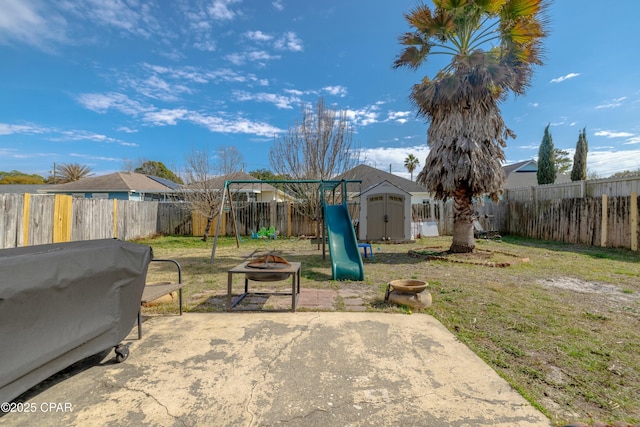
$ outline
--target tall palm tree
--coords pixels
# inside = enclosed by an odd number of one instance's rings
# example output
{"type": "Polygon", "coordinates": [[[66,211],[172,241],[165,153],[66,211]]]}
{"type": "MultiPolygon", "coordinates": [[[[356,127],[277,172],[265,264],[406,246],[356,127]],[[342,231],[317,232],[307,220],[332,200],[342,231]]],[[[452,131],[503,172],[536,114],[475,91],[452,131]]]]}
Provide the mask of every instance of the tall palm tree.
{"type": "Polygon", "coordinates": [[[64,163],[56,166],[56,170],[55,183],[65,183],[70,182],[77,181],[83,178],[93,175],[91,167],[77,163],[64,163]]]}
{"type": "Polygon", "coordinates": [[[432,79],[427,76],[413,86],[410,97],[420,115],[430,122],[426,140],[430,150],[423,169],[416,179],[442,200],[453,199],[454,209],[454,226],[451,252],[471,252],[475,246],[473,235],[473,196],[488,195],[495,201],[501,192],[505,177],[502,168],[506,138],[516,136],[506,126],[500,114],[499,104],[510,93],[523,94],[530,82],[535,65],[541,65],[541,43],[545,36],[547,0],[434,0],[434,10],[421,3],[404,16],[413,30],[401,36],[400,43],[406,46],[394,62],[394,68],[407,67],[414,70],[438,55],[450,55],[450,62],[436,73],[432,79]]]}
{"type": "Polygon", "coordinates": [[[413,171],[419,166],[420,162],[418,158],[412,154],[408,154],[407,158],[405,159],[404,164],[405,168],[410,172],[411,176],[411,181],[413,181],[413,171]]]}

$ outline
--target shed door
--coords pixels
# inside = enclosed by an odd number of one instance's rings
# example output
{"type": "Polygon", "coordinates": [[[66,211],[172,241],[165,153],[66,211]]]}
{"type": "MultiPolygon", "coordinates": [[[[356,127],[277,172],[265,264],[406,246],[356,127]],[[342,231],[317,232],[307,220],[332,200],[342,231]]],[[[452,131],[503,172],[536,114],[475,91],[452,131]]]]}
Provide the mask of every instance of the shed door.
{"type": "Polygon", "coordinates": [[[393,240],[404,240],[404,223],[405,219],[404,210],[404,196],[389,194],[387,195],[386,212],[388,217],[388,221],[386,224],[387,237],[393,240]]]}
{"type": "Polygon", "coordinates": [[[384,239],[399,240],[404,240],[404,222],[405,218],[404,211],[404,196],[392,194],[379,194],[367,197],[367,234],[366,238],[369,240],[380,240],[384,239]]]}

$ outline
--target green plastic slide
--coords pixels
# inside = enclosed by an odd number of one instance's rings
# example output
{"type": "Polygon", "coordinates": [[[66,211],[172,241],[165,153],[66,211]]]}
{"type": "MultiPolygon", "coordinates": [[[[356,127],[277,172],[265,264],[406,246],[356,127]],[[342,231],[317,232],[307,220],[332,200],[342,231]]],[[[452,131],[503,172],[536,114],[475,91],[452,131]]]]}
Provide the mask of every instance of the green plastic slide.
{"type": "Polygon", "coordinates": [[[364,280],[364,270],[362,260],[358,246],[354,228],[349,214],[346,205],[325,205],[324,209],[332,269],[332,278],[335,280],[364,280]]]}

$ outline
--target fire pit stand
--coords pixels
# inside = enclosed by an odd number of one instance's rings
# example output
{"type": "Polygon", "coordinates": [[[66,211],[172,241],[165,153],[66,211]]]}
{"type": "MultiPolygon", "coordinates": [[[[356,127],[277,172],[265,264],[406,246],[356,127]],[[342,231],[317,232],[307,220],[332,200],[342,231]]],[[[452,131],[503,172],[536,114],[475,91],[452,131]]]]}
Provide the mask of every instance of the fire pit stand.
{"type": "MultiPolygon", "coordinates": [[[[269,292],[268,294],[275,295],[291,295],[292,299],[292,311],[295,311],[300,291],[300,278],[301,262],[289,262],[285,264],[276,265],[270,262],[271,268],[259,268],[248,266],[253,261],[246,261],[228,271],[227,311],[230,311],[249,294],[249,280],[256,281],[281,281],[286,279],[291,275],[291,293],[285,293],[269,292]],[[244,274],[244,292],[237,297],[234,302],[232,292],[234,274],[244,274]]],[[[255,291],[255,295],[266,294],[266,292],[260,293],[255,291]]]]}

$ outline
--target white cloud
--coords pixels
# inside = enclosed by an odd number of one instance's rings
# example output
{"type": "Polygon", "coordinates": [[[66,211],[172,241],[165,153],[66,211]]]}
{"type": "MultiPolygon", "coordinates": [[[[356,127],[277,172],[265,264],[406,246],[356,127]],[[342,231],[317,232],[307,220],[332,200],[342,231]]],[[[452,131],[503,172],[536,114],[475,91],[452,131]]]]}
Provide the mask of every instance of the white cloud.
{"type": "Polygon", "coordinates": [[[218,20],[231,20],[237,16],[238,12],[231,9],[230,6],[236,3],[240,2],[240,0],[214,0],[210,7],[208,8],[208,12],[211,17],[218,20]]]}
{"type": "Polygon", "coordinates": [[[155,125],[176,125],[179,120],[184,120],[190,113],[190,111],[185,109],[160,109],[162,110],[147,112],[144,116],[145,121],[155,125]]]}
{"type": "Polygon", "coordinates": [[[34,125],[19,125],[4,123],[0,123],[0,135],[23,134],[40,134],[46,132],[47,130],[34,125]]]}
{"type": "Polygon", "coordinates": [[[238,66],[244,65],[246,63],[256,62],[262,65],[264,65],[266,61],[274,60],[282,58],[278,55],[273,55],[263,50],[256,50],[242,53],[236,53],[225,56],[225,58],[234,64],[238,66]]]}
{"type": "Polygon", "coordinates": [[[137,133],[138,131],[139,130],[128,128],[130,127],[122,126],[115,129],[118,131],[128,133],[137,133]]]}
{"type": "Polygon", "coordinates": [[[117,144],[123,146],[128,146],[137,147],[138,144],[120,140],[115,138],[89,131],[81,130],[52,130],[52,132],[56,132],[60,136],[53,136],[49,138],[52,141],[87,141],[111,144],[117,144]]]}
{"type": "Polygon", "coordinates": [[[404,166],[404,162],[409,154],[413,154],[421,162],[413,174],[414,180],[424,165],[427,156],[429,152],[429,148],[425,145],[402,147],[380,147],[364,149],[361,157],[365,159],[364,163],[375,168],[387,171],[391,168],[391,173],[409,179],[411,175],[404,166]]]}
{"type": "Polygon", "coordinates": [[[242,117],[232,118],[228,118],[213,116],[202,115],[194,112],[189,118],[190,121],[206,128],[211,132],[218,133],[236,133],[251,134],[259,136],[272,137],[282,132],[281,130],[269,124],[261,122],[254,122],[242,117]]]}
{"type": "Polygon", "coordinates": [[[412,113],[409,111],[388,111],[388,116],[386,121],[394,121],[398,123],[403,124],[407,122],[408,120],[408,116],[409,118],[412,113]]]}
{"type": "Polygon", "coordinates": [[[617,172],[621,172],[627,170],[636,170],[640,168],[640,150],[614,151],[592,151],[590,150],[587,156],[587,166],[589,171],[593,171],[602,177],[607,177],[617,172]]]}
{"type": "Polygon", "coordinates": [[[277,107],[283,109],[292,109],[292,103],[298,104],[302,101],[296,96],[285,96],[269,93],[258,93],[254,94],[244,91],[234,91],[233,95],[237,101],[251,101],[266,102],[274,104],[277,107]]]}
{"type": "Polygon", "coordinates": [[[69,153],[69,156],[78,158],[82,158],[88,160],[96,160],[103,161],[118,162],[123,160],[121,158],[117,158],[100,156],[91,155],[75,153],[69,153]]]}
{"type": "Polygon", "coordinates": [[[161,27],[156,20],[154,16],[154,8],[151,3],[143,2],[110,1],[98,0],[86,0],[81,2],[61,2],[60,7],[68,12],[77,16],[82,20],[89,22],[95,25],[117,29],[146,38],[151,38],[152,35],[156,34],[161,27]]]}
{"type": "Polygon", "coordinates": [[[626,100],[628,98],[626,97],[621,97],[612,100],[606,101],[602,104],[599,105],[594,108],[599,109],[603,109],[616,108],[622,106],[622,101],[626,100]]]}
{"type": "Polygon", "coordinates": [[[214,52],[217,48],[217,43],[213,40],[205,38],[200,40],[193,43],[193,47],[201,51],[208,52],[214,52]]]}
{"type": "Polygon", "coordinates": [[[634,135],[632,133],[624,132],[618,132],[606,130],[601,130],[603,131],[598,131],[593,134],[596,136],[603,136],[607,138],[613,138],[630,137],[634,135]]]}
{"type": "Polygon", "coordinates": [[[273,7],[279,11],[280,11],[284,10],[284,6],[281,0],[276,0],[272,2],[273,7]]]}
{"type": "Polygon", "coordinates": [[[347,92],[347,88],[344,87],[339,85],[335,85],[337,86],[327,86],[322,89],[324,91],[330,94],[330,95],[343,97],[346,96],[347,92]]]}
{"type": "Polygon", "coordinates": [[[380,114],[378,105],[372,105],[356,110],[347,109],[346,112],[347,118],[351,120],[354,124],[363,126],[367,126],[371,124],[378,123],[380,114]]]}
{"type": "Polygon", "coordinates": [[[92,93],[82,94],[77,97],[77,101],[83,106],[88,109],[100,113],[105,113],[110,109],[114,109],[123,113],[134,116],[149,111],[153,110],[153,108],[145,107],[137,101],[132,100],[126,95],[115,92],[111,92],[106,94],[92,93]]]}
{"type": "Polygon", "coordinates": [[[570,73],[565,75],[551,80],[550,83],[559,83],[564,81],[570,79],[580,76],[580,73],[570,73]]]}
{"type": "Polygon", "coordinates": [[[624,145],[640,144],[640,136],[635,136],[631,138],[630,138],[624,142],[624,145]]]}
{"type": "Polygon", "coordinates": [[[287,50],[297,52],[303,51],[303,43],[301,39],[293,32],[287,32],[282,35],[282,37],[277,40],[274,45],[277,49],[287,50]]]}
{"type": "Polygon", "coordinates": [[[67,31],[67,22],[62,15],[49,7],[45,7],[42,3],[31,0],[3,0],[0,10],[0,44],[24,43],[45,51],[52,51],[56,45],[69,42],[67,31]]]}
{"type": "Polygon", "coordinates": [[[244,36],[250,40],[263,42],[265,41],[269,41],[273,39],[273,36],[266,34],[261,31],[249,31],[244,34],[244,36]]]}

